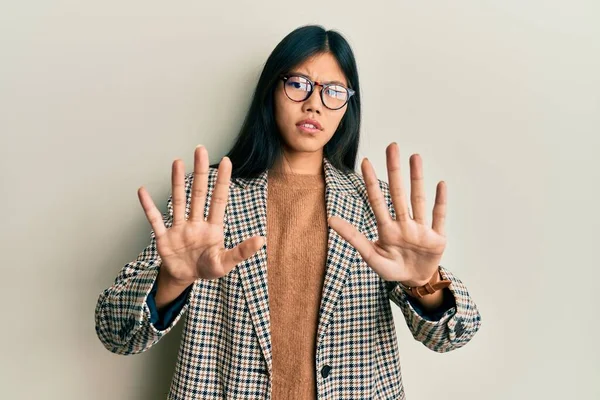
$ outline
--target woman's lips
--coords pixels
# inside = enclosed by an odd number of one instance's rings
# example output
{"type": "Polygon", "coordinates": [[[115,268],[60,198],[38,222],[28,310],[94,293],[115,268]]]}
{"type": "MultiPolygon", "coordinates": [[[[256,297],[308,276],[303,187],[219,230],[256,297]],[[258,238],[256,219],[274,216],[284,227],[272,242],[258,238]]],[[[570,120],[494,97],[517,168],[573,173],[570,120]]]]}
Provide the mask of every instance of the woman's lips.
{"type": "Polygon", "coordinates": [[[302,131],[308,133],[316,133],[320,131],[318,128],[310,128],[306,126],[302,125],[297,125],[298,128],[302,131]]]}

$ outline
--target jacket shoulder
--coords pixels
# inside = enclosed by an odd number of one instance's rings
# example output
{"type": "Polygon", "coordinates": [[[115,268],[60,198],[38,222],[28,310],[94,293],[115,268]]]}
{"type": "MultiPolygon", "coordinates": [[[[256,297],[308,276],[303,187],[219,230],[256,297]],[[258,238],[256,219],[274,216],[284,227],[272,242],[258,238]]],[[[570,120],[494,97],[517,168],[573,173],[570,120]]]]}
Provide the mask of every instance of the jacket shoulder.
{"type": "MultiPolygon", "coordinates": [[[[348,176],[354,185],[359,196],[364,200],[365,206],[371,208],[366,187],[363,176],[356,172],[351,172],[348,176]]],[[[379,187],[384,197],[387,206],[389,211],[393,218],[395,218],[395,212],[390,193],[389,186],[388,182],[378,178],[379,187]]]]}
{"type": "MultiPolygon", "coordinates": [[[[358,193],[362,195],[362,194],[367,195],[366,189],[366,185],[364,179],[362,175],[356,172],[352,172],[348,174],[348,177],[351,181],[355,187],[358,193]]],[[[389,196],[389,184],[383,180],[378,178],[379,186],[385,197],[389,196]]]]}
{"type": "MultiPolygon", "coordinates": [[[[208,176],[208,180],[209,188],[212,188],[216,179],[218,169],[214,167],[209,167],[208,176]]],[[[185,180],[186,190],[191,187],[192,184],[194,179],[194,172],[192,171],[185,174],[185,180]]]]}

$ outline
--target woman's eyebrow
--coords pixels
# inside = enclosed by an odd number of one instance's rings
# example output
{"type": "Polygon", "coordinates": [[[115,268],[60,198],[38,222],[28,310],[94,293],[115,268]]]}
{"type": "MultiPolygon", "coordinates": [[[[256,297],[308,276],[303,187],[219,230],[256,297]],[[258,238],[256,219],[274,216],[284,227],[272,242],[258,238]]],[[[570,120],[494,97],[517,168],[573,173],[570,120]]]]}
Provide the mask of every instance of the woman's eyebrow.
{"type": "MultiPolygon", "coordinates": [[[[325,84],[333,83],[338,84],[344,86],[346,86],[346,84],[340,81],[335,80],[331,81],[327,81],[321,82],[325,84]]],[[[291,71],[290,74],[292,74],[301,75],[309,78],[314,81],[314,79],[308,75],[307,74],[296,71],[291,71]]]]}

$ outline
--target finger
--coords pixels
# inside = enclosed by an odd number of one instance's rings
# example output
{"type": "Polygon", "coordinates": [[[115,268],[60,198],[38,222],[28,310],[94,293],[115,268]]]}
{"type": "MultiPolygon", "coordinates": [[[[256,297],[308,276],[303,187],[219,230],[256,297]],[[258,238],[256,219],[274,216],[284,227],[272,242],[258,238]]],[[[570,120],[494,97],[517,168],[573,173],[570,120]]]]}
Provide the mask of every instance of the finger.
{"type": "Polygon", "coordinates": [[[435,204],[433,210],[433,220],[432,229],[440,234],[440,235],[445,236],[445,223],[446,215],[447,193],[446,183],[442,181],[438,183],[436,191],[435,204]]]}
{"type": "Polygon", "coordinates": [[[361,234],[352,224],[341,218],[336,216],[333,216],[328,219],[328,223],[333,229],[356,249],[367,263],[371,262],[375,252],[373,246],[372,242],[367,239],[365,235],[361,234]]]}
{"type": "Polygon", "coordinates": [[[389,185],[390,194],[396,215],[396,219],[402,225],[411,218],[408,212],[407,200],[404,192],[401,173],[399,147],[395,141],[386,148],[386,161],[388,173],[389,185]]]}
{"type": "Polygon", "coordinates": [[[380,188],[379,183],[372,165],[368,159],[364,158],[361,166],[363,177],[367,190],[369,202],[374,212],[378,227],[380,228],[388,224],[392,223],[393,220],[391,216],[384,196],[380,188]]]}
{"type": "Polygon", "coordinates": [[[232,249],[227,250],[223,252],[221,261],[227,274],[228,272],[238,264],[254,255],[258,251],[261,249],[266,242],[266,238],[262,236],[255,236],[245,240],[232,249]]]}
{"type": "Polygon", "coordinates": [[[143,186],[138,189],[138,197],[147,218],[154,232],[156,237],[162,236],[167,230],[161,212],[158,210],[150,196],[143,186]]]}
{"type": "Polygon", "coordinates": [[[426,211],[426,198],[424,184],[422,160],[419,154],[413,154],[410,158],[411,195],[411,199],[413,218],[415,221],[421,224],[427,224],[426,211]]]}
{"type": "Polygon", "coordinates": [[[185,220],[186,195],[185,190],[185,173],[183,161],[178,159],[173,162],[172,169],[172,193],[173,215],[173,226],[183,223],[185,220]]]}
{"type": "Polygon", "coordinates": [[[217,224],[222,225],[224,221],[224,214],[228,199],[231,171],[231,162],[229,158],[225,156],[222,159],[219,165],[215,187],[213,191],[207,221],[212,224],[217,224]]]}
{"type": "Polygon", "coordinates": [[[194,168],[191,197],[190,214],[188,220],[194,222],[200,222],[204,221],[204,208],[206,200],[208,183],[208,176],[209,166],[208,155],[205,147],[199,144],[194,151],[194,168]]]}

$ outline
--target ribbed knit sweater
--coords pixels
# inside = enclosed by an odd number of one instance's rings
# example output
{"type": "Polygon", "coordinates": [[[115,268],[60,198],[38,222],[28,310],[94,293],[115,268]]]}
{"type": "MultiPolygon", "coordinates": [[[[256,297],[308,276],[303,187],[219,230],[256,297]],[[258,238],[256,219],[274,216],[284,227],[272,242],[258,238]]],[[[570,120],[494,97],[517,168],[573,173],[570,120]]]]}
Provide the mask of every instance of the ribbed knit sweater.
{"type": "Polygon", "coordinates": [[[324,175],[299,175],[288,173],[268,171],[267,215],[267,275],[272,344],[273,375],[272,400],[315,400],[317,396],[316,391],[316,338],[320,304],[324,279],[327,252],[328,228],[326,216],[324,175]]]}

